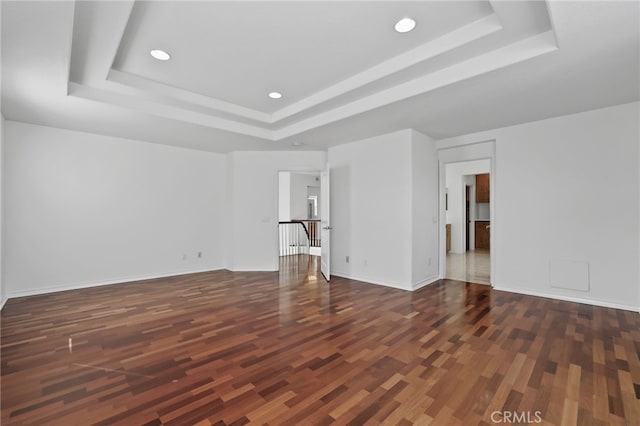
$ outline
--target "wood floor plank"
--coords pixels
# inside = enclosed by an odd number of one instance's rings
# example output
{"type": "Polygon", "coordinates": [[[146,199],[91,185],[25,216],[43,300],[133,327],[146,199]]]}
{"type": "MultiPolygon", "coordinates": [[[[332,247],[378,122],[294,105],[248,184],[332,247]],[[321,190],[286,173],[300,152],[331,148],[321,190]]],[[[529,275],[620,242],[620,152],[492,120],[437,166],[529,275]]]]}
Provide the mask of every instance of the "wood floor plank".
{"type": "Polygon", "coordinates": [[[540,416],[544,425],[640,425],[640,316],[636,313],[497,291],[486,286],[445,279],[412,293],[335,277],[329,285],[320,275],[316,257],[296,256],[283,260],[280,272],[232,272],[224,270],[13,299],[8,301],[1,313],[1,424],[95,425],[224,425],[253,423],[274,425],[379,424],[490,425],[514,415],[540,416]]]}

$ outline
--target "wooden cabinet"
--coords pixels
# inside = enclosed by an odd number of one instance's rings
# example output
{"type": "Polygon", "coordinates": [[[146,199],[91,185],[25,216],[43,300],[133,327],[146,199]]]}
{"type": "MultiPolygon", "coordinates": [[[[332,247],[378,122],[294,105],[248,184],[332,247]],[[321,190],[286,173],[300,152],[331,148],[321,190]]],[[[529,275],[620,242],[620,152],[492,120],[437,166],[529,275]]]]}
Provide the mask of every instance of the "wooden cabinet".
{"type": "Polygon", "coordinates": [[[482,174],[476,175],[476,203],[486,203],[490,202],[490,176],[487,172],[486,174],[482,174]]]}
{"type": "Polygon", "coordinates": [[[475,221],[475,249],[490,249],[490,221],[475,221]]]}
{"type": "Polygon", "coordinates": [[[446,224],[446,252],[449,252],[451,248],[451,224],[446,224]]]}

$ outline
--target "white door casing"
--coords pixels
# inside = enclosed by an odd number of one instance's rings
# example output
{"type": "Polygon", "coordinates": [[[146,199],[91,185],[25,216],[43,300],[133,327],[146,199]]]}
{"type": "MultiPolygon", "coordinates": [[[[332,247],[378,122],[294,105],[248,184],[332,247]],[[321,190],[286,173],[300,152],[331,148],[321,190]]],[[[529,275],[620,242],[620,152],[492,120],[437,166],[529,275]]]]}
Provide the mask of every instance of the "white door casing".
{"type": "Polygon", "coordinates": [[[321,271],[327,281],[330,281],[330,236],[331,232],[330,211],[330,176],[329,169],[321,173],[321,224],[321,271]]]}

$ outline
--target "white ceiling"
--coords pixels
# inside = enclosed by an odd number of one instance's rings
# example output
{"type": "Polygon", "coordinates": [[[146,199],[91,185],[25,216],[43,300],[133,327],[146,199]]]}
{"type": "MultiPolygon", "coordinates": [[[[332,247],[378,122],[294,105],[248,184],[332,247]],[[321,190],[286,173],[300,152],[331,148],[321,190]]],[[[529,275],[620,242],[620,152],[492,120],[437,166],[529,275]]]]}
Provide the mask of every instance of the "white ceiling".
{"type": "Polygon", "coordinates": [[[318,149],[407,127],[441,138],[640,100],[640,2],[498,1],[446,2],[323,1],[195,2],[164,1],[18,2],[2,1],[2,114],[8,119],[219,152],[255,149],[318,149]],[[394,23],[403,16],[411,16],[419,23],[414,31],[403,35],[393,31],[394,23]],[[148,52],[155,47],[169,51],[173,57],[167,63],[154,60],[148,52]],[[267,93],[276,89],[284,94],[281,100],[268,99],[267,93]]]}
{"type": "Polygon", "coordinates": [[[445,33],[489,15],[492,11],[488,2],[380,2],[369,8],[358,2],[335,2],[329,7],[321,2],[216,2],[135,2],[113,66],[117,70],[268,113],[300,100],[377,64],[419,46],[445,33]],[[398,19],[406,15],[414,17],[421,22],[413,32],[403,35],[394,31],[393,26],[398,19]],[[161,64],[147,53],[154,48],[161,48],[172,53],[174,60],[161,64]],[[272,100],[265,95],[275,89],[286,95],[279,101],[272,100]]]}

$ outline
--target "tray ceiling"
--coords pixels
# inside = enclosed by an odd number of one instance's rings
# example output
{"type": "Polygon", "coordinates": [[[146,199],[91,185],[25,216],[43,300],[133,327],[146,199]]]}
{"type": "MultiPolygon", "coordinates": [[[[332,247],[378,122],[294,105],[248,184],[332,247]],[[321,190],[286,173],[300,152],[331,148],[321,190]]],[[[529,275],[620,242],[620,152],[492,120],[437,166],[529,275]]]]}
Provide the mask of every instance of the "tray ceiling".
{"type": "MultiPolygon", "coordinates": [[[[638,99],[638,42],[637,3],[549,3],[542,1],[396,2],[374,1],[334,2],[250,2],[95,1],[89,2],[2,2],[3,112],[7,118],[111,134],[222,152],[238,149],[285,149],[293,144],[315,150],[377,132],[413,127],[434,137],[446,136],[538,119],[544,116],[638,99]],[[525,92],[535,103],[516,112],[490,116],[477,105],[475,118],[463,104],[458,107],[463,124],[452,126],[455,103],[447,94],[463,99],[478,89],[494,89],[494,97],[509,102],[509,87],[517,80],[524,86],[556,87],[566,79],[565,71],[581,63],[587,76],[566,82],[567,91],[580,93],[589,78],[609,76],[623,63],[632,68],[620,71],[608,94],[586,95],[581,103],[564,101],[547,109],[535,93],[525,92]],[[413,32],[401,34],[393,31],[394,22],[408,15],[418,22],[413,32]],[[151,49],[163,49],[171,54],[171,60],[161,62],[148,55],[151,49]],[[47,112],[46,103],[61,95],[60,110],[47,112]],[[272,100],[266,95],[273,90],[283,93],[282,99],[272,100]],[[596,54],[613,62],[603,67],[596,54]],[[27,56],[37,52],[45,52],[40,59],[27,56]],[[429,118],[447,113],[441,122],[429,118]],[[175,141],[180,134],[190,142],[175,141]]],[[[465,103],[478,104],[477,98],[465,103]]]]}

